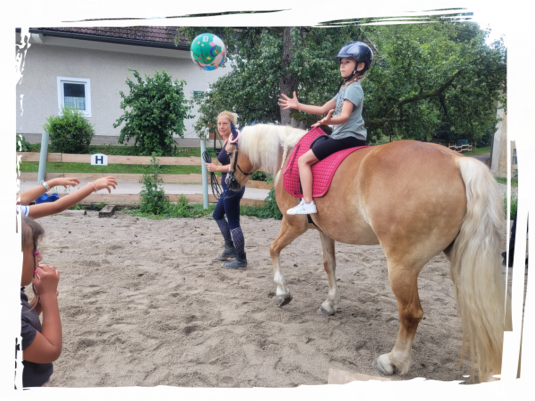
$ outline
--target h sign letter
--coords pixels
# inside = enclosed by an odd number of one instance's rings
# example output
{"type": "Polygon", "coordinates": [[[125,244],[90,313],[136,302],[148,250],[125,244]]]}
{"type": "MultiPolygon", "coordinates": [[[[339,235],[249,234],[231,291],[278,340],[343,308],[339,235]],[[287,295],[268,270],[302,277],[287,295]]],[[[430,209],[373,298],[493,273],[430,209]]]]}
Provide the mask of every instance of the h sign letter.
{"type": "Polygon", "coordinates": [[[107,155],[101,154],[95,154],[91,155],[91,165],[106,165],[108,164],[108,160],[107,155]]]}

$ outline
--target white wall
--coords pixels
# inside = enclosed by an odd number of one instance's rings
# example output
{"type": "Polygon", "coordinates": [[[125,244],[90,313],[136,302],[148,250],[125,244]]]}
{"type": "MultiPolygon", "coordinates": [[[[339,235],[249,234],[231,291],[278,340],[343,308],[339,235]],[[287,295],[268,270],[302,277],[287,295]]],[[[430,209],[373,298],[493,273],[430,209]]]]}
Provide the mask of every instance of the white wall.
{"type": "MultiPolygon", "coordinates": [[[[57,77],[83,78],[90,79],[91,103],[92,116],[87,119],[94,126],[96,135],[120,136],[120,128],[113,128],[113,124],[123,111],[120,107],[121,98],[119,92],[129,93],[129,89],[125,82],[128,74],[133,81],[133,75],[127,68],[137,69],[143,77],[146,74],[153,75],[156,70],[160,71],[164,70],[175,79],[186,81],[185,94],[188,99],[193,96],[192,91],[206,91],[209,84],[230,71],[228,67],[209,72],[198,70],[189,57],[189,52],[163,49],[153,49],[155,54],[169,54],[170,56],[136,54],[123,51],[87,49],[71,46],[79,41],[45,37],[45,44],[32,44],[27,52],[22,80],[17,87],[17,133],[41,133],[47,118],[52,115],[58,115],[57,77]]],[[[151,49],[136,46],[110,45],[92,42],[93,47],[98,46],[109,49],[121,47],[127,51],[146,52],[151,49]]],[[[197,117],[185,121],[186,129],[184,138],[196,138],[193,126],[197,117]]],[[[195,110],[191,113],[197,115],[195,110]]]]}

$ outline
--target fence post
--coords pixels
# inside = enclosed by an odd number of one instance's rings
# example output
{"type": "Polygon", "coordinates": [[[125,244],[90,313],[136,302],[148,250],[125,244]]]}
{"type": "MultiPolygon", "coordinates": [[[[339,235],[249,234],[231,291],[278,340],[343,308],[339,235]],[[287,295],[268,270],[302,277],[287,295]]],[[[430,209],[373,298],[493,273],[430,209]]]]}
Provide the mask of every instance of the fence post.
{"type": "Polygon", "coordinates": [[[208,193],[207,174],[207,170],[206,165],[203,159],[202,160],[203,154],[206,150],[206,141],[203,139],[200,140],[201,152],[201,158],[202,176],[203,198],[203,208],[208,211],[208,193]]]}
{"type": "Polygon", "coordinates": [[[39,185],[41,181],[45,179],[46,168],[47,154],[49,137],[49,133],[43,129],[42,136],[39,165],[38,172],[38,178],[37,182],[39,185]]]}

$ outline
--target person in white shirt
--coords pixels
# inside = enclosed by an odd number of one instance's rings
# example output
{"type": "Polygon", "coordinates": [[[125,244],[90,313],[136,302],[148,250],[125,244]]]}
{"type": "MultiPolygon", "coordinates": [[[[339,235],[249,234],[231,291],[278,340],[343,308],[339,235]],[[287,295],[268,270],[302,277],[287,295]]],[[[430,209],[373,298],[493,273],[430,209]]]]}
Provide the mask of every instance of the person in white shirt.
{"type": "MultiPolygon", "coordinates": [[[[519,163],[519,168],[529,168],[520,191],[518,198],[518,208],[515,214],[515,219],[511,228],[511,238],[509,241],[509,249],[502,253],[504,266],[513,267],[518,261],[518,257],[532,223],[535,218],[535,139],[531,139],[531,147],[519,163]]],[[[535,235],[529,245],[528,257],[523,261],[527,266],[530,273],[535,273],[535,235]]]]}

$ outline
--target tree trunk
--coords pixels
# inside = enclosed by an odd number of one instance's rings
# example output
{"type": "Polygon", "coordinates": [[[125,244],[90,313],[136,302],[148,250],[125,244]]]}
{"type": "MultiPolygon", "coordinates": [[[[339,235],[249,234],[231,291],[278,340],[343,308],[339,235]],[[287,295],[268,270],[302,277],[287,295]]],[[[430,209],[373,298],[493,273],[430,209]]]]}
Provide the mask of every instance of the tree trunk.
{"type": "MultiPolygon", "coordinates": [[[[285,27],[283,34],[283,52],[281,62],[281,69],[283,74],[280,80],[280,93],[293,98],[293,92],[297,90],[298,82],[298,77],[290,72],[288,69],[292,59],[291,44],[292,46],[291,31],[292,27],[285,27]]],[[[281,124],[300,128],[304,128],[304,122],[297,121],[289,116],[291,109],[285,110],[281,109],[281,124]]]]}

